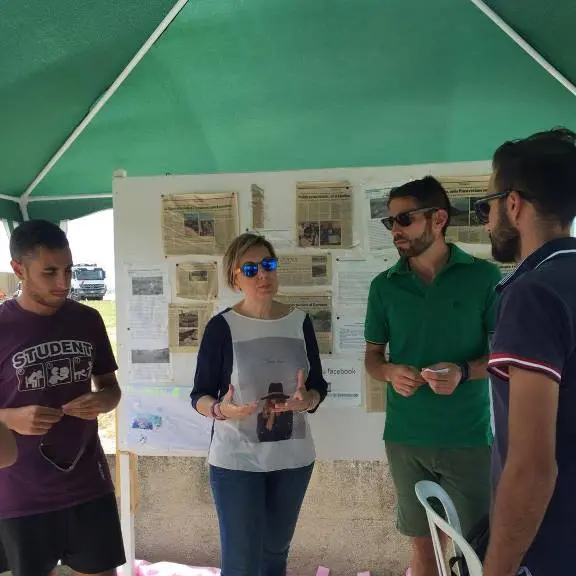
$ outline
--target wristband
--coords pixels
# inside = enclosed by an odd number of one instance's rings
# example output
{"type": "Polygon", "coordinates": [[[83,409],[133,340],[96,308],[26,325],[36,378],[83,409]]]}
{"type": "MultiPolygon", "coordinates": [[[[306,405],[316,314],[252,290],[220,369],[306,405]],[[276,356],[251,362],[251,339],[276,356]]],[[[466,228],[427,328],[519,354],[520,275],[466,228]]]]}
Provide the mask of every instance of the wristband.
{"type": "Polygon", "coordinates": [[[212,404],[210,408],[210,413],[213,419],[223,421],[221,420],[226,420],[226,417],[222,414],[221,410],[221,406],[219,401],[217,401],[212,404]]]}
{"type": "Polygon", "coordinates": [[[469,379],[470,375],[470,368],[468,363],[464,363],[462,364],[458,364],[459,369],[460,367],[461,373],[461,378],[459,382],[459,384],[465,382],[469,379]]]}

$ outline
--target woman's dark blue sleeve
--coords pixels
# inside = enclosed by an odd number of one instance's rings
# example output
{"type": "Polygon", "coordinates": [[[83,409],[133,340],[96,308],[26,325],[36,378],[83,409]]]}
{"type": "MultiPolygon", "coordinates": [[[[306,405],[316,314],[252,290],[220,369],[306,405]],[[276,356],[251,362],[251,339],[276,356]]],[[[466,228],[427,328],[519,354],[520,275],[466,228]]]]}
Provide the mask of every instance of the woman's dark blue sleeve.
{"type": "Polygon", "coordinates": [[[197,362],[193,388],[190,395],[192,406],[197,410],[197,403],[200,398],[207,395],[219,400],[227,391],[230,383],[233,361],[233,353],[231,333],[229,326],[222,314],[219,314],[210,319],[205,328],[197,357],[197,362]]]}
{"type": "MultiPolygon", "coordinates": [[[[306,384],[307,390],[314,389],[320,394],[320,404],[325,398],[327,394],[328,385],[323,376],[323,372],[320,357],[319,349],[312,321],[309,315],[306,315],[303,326],[303,331],[309,366],[309,372],[306,384]]],[[[315,412],[318,407],[316,407],[311,413],[315,412]]]]}

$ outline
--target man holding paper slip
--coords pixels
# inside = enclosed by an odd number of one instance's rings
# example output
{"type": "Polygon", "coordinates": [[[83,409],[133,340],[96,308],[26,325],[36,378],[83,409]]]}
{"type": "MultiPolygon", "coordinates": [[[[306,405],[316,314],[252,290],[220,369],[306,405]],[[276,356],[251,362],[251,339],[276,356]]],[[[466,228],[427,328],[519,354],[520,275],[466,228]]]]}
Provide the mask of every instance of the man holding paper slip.
{"type": "Polygon", "coordinates": [[[431,176],[405,184],[391,191],[388,203],[389,215],[381,221],[392,232],[395,245],[401,257],[397,264],[377,276],[371,283],[365,326],[366,349],[365,362],[367,371],[374,379],[390,383],[387,389],[387,410],[384,436],[390,471],[398,496],[397,526],[400,532],[412,538],[413,548],[411,566],[406,573],[412,576],[437,576],[436,563],[426,516],[415,495],[414,486],[420,479],[439,482],[454,500],[465,533],[488,512],[490,501],[490,446],[492,441],[489,389],[486,369],[489,335],[493,330],[496,302],[495,288],[501,277],[499,269],[490,262],[475,258],[445,240],[451,209],[447,194],[439,182],[431,176]],[[389,361],[384,355],[389,346],[389,361]]]}

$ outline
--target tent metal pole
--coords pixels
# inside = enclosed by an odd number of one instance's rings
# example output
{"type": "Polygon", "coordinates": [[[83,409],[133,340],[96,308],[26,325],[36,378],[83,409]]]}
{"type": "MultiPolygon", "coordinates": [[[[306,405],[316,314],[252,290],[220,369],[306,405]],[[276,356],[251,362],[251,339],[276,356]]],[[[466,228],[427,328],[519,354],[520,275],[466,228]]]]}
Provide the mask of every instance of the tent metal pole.
{"type": "Polygon", "coordinates": [[[10,228],[10,225],[7,219],[2,219],[2,222],[5,230],[6,236],[9,240],[10,239],[12,231],[10,228]]]}
{"type": "Polygon", "coordinates": [[[0,194],[0,199],[2,200],[6,200],[14,202],[19,203],[20,198],[19,197],[15,197],[3,194],[0,194]]]}
{"type": "Polygon", "coordinates": [[[65,196],[33,196],[27,199],[29,203],[34,202],[42,202],[72,200],[78,200],[101,199],[112,198],[112,194],[107,193],[105,194],[87,194],[83,195],[81,194],[65,196]]]}
{"type": "Polygon", "coordinates": [[[561,84],[576,97],[576,86],[554,67],[538,52],[527,42],[512,28],[495,12],[481,0],[469,0],[479,9],[495,24],[505,33],[521,48],[561,84]]]}
{"type": "Polygon", "coordinates": [[[22,212],[25,219],[28,219],[27,208],[27,202],[30,195],[51,170],[64,154],[76,140],[117,90],[136,66],[148,52],[157,40],[177,16],[189,0],[178,0],[162,21],[115,80],[75,129],[65,142],[33,180],[22,195],[20,201],[22,212]]]}

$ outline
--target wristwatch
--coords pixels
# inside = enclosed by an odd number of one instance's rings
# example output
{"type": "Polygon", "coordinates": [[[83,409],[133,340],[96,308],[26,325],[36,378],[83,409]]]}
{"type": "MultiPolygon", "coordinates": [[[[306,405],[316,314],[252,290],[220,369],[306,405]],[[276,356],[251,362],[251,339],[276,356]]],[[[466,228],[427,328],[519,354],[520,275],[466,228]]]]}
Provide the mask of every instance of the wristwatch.
{"type": "Polygon", "coordinates": [[[460,367],[461,373],[461,378],[459,382],[459,384],[460,384],[468,380],[470,376],[470,368],[468,363],[461,363],[463,364],[458,364],[459,369],[460,367]]]}

